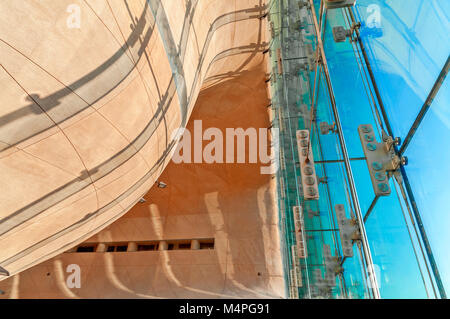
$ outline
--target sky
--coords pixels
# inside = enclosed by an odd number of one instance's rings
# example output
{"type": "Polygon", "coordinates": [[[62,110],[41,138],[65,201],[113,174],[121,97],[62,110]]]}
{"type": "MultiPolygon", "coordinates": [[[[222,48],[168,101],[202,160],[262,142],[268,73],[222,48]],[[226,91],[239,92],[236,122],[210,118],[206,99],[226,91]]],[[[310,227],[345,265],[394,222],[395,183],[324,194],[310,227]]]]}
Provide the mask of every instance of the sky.
{"type": "MultiPolygon", "coordinates": [[[[449,25],[450,1],[430,0],[410,0],[406,1],[390,0],[358,0],[354,9],[356,20],[362,21],[361,34],[394,134],[404,139],[438,76],[450,52],[449,25]]],[[[405,153],[409,160],[406,170],[416,199],[447,294],[450,294],[450,250],[447,246],[450,240],[450,88],[447,78],[405,153]]],[[[378,201],[374,211],[366,224],[367,231],[374,257],[374,262],[382,265],[380,278],[382,297],[404,297],[425,296],[418,266],[403,217],[401,205],[393,188],[391,195],[378,201]]],[[[357,130],[358,125],[369,123],[375,125],[374,117],[370,106],[371,101],[364,89],[362,78],[350,42],[334,43],[331,34],[331,28],[340,25],[346,26],[341,10],[328,11],[328,24],[325,46],[329,67],[347,145],[351,157],[363,156],[362,149],[357,130]]],[[[366,164],[352,164],[362,211],[368,208],[374,196],[366,164]]],[[[328,144],[324,138],[325,150],[328,144]]]]}

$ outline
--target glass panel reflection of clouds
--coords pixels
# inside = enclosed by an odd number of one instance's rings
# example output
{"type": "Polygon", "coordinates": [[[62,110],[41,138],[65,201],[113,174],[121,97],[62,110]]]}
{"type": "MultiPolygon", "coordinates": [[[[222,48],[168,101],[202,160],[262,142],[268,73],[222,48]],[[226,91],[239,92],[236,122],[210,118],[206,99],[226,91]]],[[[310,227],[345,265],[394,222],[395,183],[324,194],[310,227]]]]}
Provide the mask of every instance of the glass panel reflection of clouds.
{"type": "MultiPolygon", "coordinates": [[[[348,41],[335,43],[331,29],[337,25],[349,29],[352,23],[349,11],[340,9],[329,10],[321,16],[320,0],[314,0],[317,18],[323,18],[322,35],[331,83],[344,139],[351,161],[351,169],[362,214],[370,213],[365,226],[382,298],[434,298],[435,280],[421,240],[409,201],[404,191],[405,185],[390,180],[391,194],[376,200],[369,175],[357,129],[360,124],[372,124],[376,131],[377,140],[381,141],[381,127],[387,127],[376,115],[380,108],[359,44],[348,41]]],[[[449,26],[450,1],[428,0],[397,1],[393,0],[358,0],[356,6],[351,9],[357,22],[361,22],[360,33],[393,133],[404,139],[444,65],[450,51],[449,26]]],[[[320,67],[316,78],[313,70],[299,72],[299,78],[308,79],[309,93],[299,84],[294,95],[295,85],[283,86],[283,78],[272,84],[273,100],[280,106],[282,117],[287,108],[296,108],[292,100],[284,101],[284,90],[289,90],[287,96],[303,96],[297,107],[304,102],[311,110],[313,88],[316,89],[315,101],[316,115],[311,141],[318,177],[327,177],[327,183],[319,185],[320,198],[315,204],[304,200],[301,189],[301,173],[293,163],[296,159],[296,144],[291,138],[296,129],[305,129],[304,119],[291,122],[290,130],[281,130],[280,137],[292,161],[285,161],[286,170],[282,172],[287,199],[280,206],[286,219],[286,229],[292,230],[291,212],[293,205],[303,205],[304,212],[316,207],[320,212],[315,218],[304,214],[306,229],[321,230],[309,233],[305,238],[310,254],[306,259],[300,261],[304,284],[299,290],[299,296],[308,298],[320,283],[315,280],[315,269],[325,270],[321,246],[330,245],[333,256],[338,252],[342,255],[342,244],[338,232],[328,231],[336,229],[334,205],[344,204],[347,217],[355,216],[355,209],[349,189],[350,181],[343,164],[342,146],[336,134],[322,135],[318,133],[319,122],[335,122],[324,69],[320,67]]],[[[450,96],[448,84],[444,84],[406,152],[409,162],[406,171],[446,289],[450,291],[450,256],[446,243],[450,242],[449,226],[450,188],[447,183],[450,179],[450,141],[450,110],[448,103],[450,96]]],[[[330,296],[334,298],[372,298],[366,269],[367,265],[359,245],[354,244],[354,256],[342,260],[343,274],[330,296]]],[[[279,46],[288,51],[289,46],[282,45],[299,36],[288,27],[295,11],[288,0],[272,1],[273,22],[276,30],[272,50],[279,46]]],[[[311,17],[307,17],[308,25],[302,24],[303,42],[317,46],[311,17]]],[[[286,243],[295,244],[291,234],[286,233],[286,243]]],[[[283,68],[290,66],[291,61],[284,61],[283,68]]],[[[275,54],[272,54],[272,65],[276,64],[275,54]]]]}
{"type": "Polygon", "coordinates": [[[426,230],[427,230],[436,261],[440,270],[443,282],[447,290],[450,290],[450,249],[448,245],[450,241],[450,155],[450,87],[447,79],[437,95],[430,109],[418,129],[405,154],[410,160],[406,169],[423,221],[426,230]]]}

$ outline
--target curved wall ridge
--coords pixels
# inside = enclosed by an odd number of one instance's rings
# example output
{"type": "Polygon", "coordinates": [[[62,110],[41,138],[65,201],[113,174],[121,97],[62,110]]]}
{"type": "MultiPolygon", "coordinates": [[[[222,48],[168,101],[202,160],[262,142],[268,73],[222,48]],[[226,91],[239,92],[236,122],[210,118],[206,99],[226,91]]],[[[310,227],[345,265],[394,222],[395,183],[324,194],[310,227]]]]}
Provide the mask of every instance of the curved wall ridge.
{"type": "Polygon", "coordinates": [[[27,1],[4,0],[0,4],[0,101],[0,190],[0,265],[13,275],[71,248],[97,233],[127,212],[151,188],[170,160],[170,155],[177,143],[170,139],[173,131],[186,125],[201,89],[221,82],[260,64],[264,57],[256,55],[265,49],[265,27],[259,17],[265,10],[265,2],[258,0],[201,0],[183,1],[157,0],[97,1],[93,0],[27,1]]]}

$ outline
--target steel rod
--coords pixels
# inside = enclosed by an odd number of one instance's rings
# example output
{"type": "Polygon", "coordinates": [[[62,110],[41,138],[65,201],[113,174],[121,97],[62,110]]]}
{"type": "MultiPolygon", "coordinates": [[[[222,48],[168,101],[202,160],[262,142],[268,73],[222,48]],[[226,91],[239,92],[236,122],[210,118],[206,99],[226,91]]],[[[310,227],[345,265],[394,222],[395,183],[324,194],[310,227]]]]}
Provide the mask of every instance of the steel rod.
{"type": "MultiPolygon", "coordinates": [[[[368,241],[362,214],[353,176],[348,153],[344,137],[341,123],[336,103],[333,89],[328,69],[327,61],[321,36],[321,32],[319,27],[315,9],[314,0],[309,0],[311,7],[311,12],[316,32],[317,44],[317,49],[320,53],[322,59],[323,69],[329,93],[330,100],[334,115],[335,120],[342,153],[353,204],[361,234],[362,249],[365,261],[368,267],[368,273],[372,294],[375,299],[380,299],[380,295],[376,277],[373,271],[373,262],[369,244],[368,241]]],[[[323,0],[321,2],[323,5],[323,0]]]]}
{"type": "Polygon", "coordinates": [[[399,151],[399,154],[403,154],[408,146],[418,128],[422,121],[425,115],[429,109],[433,101],[440,89],[449,71],[450,67],[450,55],[447,59],[445,64],[434,84],[420,111],[407,134],[405,138],[399,151]]]}
{"type": "MultiPolygon", "coordinates": [[[[393,137],[393,132],[389,122],[387,114],[378,87],[376,83],[375,77],[373,72],[364,46],[360,35],[359,28],[354,28],[355,32],[357,36],[357,40],[359,44],[366,66],[370,78],[374,89],[375,93],[382,115],[388,134],[393,137]]],[[[349,12],[352,22],[352,23],[356,23],[354,15],[351,9],[349,8],[349,12]]]]}
{"type": "Polygon", "coordinates": [[[428,258],[430,265],[434,275],[437,287],[438,287],[439,293],[442,299],[447,299],[447,297],[437,265],[435,261],[427,235],[425,230],[423,224],[415,199],[413,192],[411,187],[405,170],[402,165],[400,168],[405,186],[411,205],[419,230],[428,258]]]}
{"type": "Polygon", "coordinates": [[[366,213],[367,214],[365,214],[363,219],[364,223],[366,222],[372,211],[379,198],[379,195],[376,195],[366,213]]]}
{"type": "MultiPolygon", "coordinates": [[[[341,163],[345,161],[341,160],[337,159],[339,160],[321,160],[315,161],[315,164],[320,164],[337,163],[341,163]]],[[[364,157],[356,157],[354,158],[349,158],[350,161],[363,161],[367,159],[364,157]]]]}
{"type": "MultiPolygon", "coordinates": [[[[441,298],[446,299],[446,294],[438,268],[435,261],[434,256],[429,243],[428,237],[424,228],[411,186],[405,170],[402,165],[400,169],[408,196],[410,200],[412,209],[423,241],[430,265],[432,269],[441,298]]],[[[399,152],[397,146],[394,146],[395,152],[400,155],[404,152],[414,134],[437,93],[449,70],[449,57],[446,62],[426,101],[406,137],[399,152]]],[[[360,36],[358,28],[355,28],[358,42],[374,89],[383,118],[385,124],[389,135],[394,137],[394,135],[380,94],[376,82],[367,54],[360,36]]],[[[355,18],[351,9],[348,9],[353,24],[356,23],[355,18]]]]}
{"type": "Polygon", "coordinates": [[[312,229],[308,230],[305,230],[305,232],[337,232],[340,230],[338,229],[312,229]]]}

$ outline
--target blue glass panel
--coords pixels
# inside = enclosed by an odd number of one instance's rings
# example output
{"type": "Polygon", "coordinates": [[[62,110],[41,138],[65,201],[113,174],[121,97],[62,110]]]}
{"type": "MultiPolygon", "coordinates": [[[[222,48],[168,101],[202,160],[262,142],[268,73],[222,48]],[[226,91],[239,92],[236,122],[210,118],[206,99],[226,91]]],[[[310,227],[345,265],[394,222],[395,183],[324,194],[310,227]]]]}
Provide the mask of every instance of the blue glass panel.
{"type": "Polygon", "coordinates": [[[328,66],[333,87],[336,101],[347,146],[350,157],[358,157],[363,156],[363,153],[357,131],[357,127],[361,124],[369,124],[376,125],[373,111],[371,105],[372,101],[363,81],[364,75],[358,63],[357,56],[352,45],[349,41],[337,43],[333,40],[332,28],[336,26],[348,26],[342,10],[329,10],[327,14],[324,42],[324,47],[327,58],[328,66]]]}
{"type": "Polygon", "coordinates": [[[449,31],[450,27],[449,17],[450,9],[450,1],[434,0],[410,0],[406,1],[390,0],[358,0],[355,9],[357,21],[362,21],[361,36],[368,53],[370,62],[374,71],[376,80],[394,131],[397,136],[405,137],[420,108],[433,85],[447,58],[450,51],[449,31]]]}
{"type": "MultiPolygon", "coordinates": [[[[408,232],[399,199],[395,191],[394,183],[391,178],[390,184],[392,192],[390,196],[380,197],[370,214],[365,224],[368,237],[371,248],[372,255],[381,295],[384,298],[427,298],[423,281],[413,247],[408,232]]],[[[374,198],[374,193],[367,168],[367,164],[364,161],[352,162],[352,169],[353,169],[362,211],[367,212],[374,198]]]]}
{"type": "Polygon", "coordinates": [[[450,85],[447,79],[435,99],[431,107],[417,131],[405,154],[409,159],[409,163],[406,169],[425,228],[428,234],[429,240],[447,292],[450,292],[450,252],[448,244],[450,243],[450,167],[450,110],[449,106],[450,96],[450,85]]]}
{"type": "MultiPolygon", "coordinates": [[[[380,198],[374,208],[366,224],[366,228],[380,287],[381,296],[385,298],[427,298],[423,280],[413,246],[403,214],[401,203],[395,192],[394,184],[391,180],[391,196],[380,198]]],[[[368,86],[364,81],[365,77],[358,54],[357,48],[348,41],[337,43],[333,40],[332,28],[336,26],[350,27],[343,10],[329,10],[327,14],[325,30],[324,43],[330,74],[348,151],[351,157],[363,156],[362,148],[356,128],[361,124],[368,123],[376,127],[375,115],[372,107],[373,101],[368,86]]],[[[374,193],[365,161],[352,161],[352,168],[362,212],[365,213],[374,199],[374,193]]],[[[331,145],[331,136],[321,138],[325,145],[331,145]]],[[[381,141],[379,134],[377,139],[381,141]]],[[[324,154],[329,153],[325,149],[324,154]]],[[[337,188],[333,186],[333,191],[337,188]]]]}

